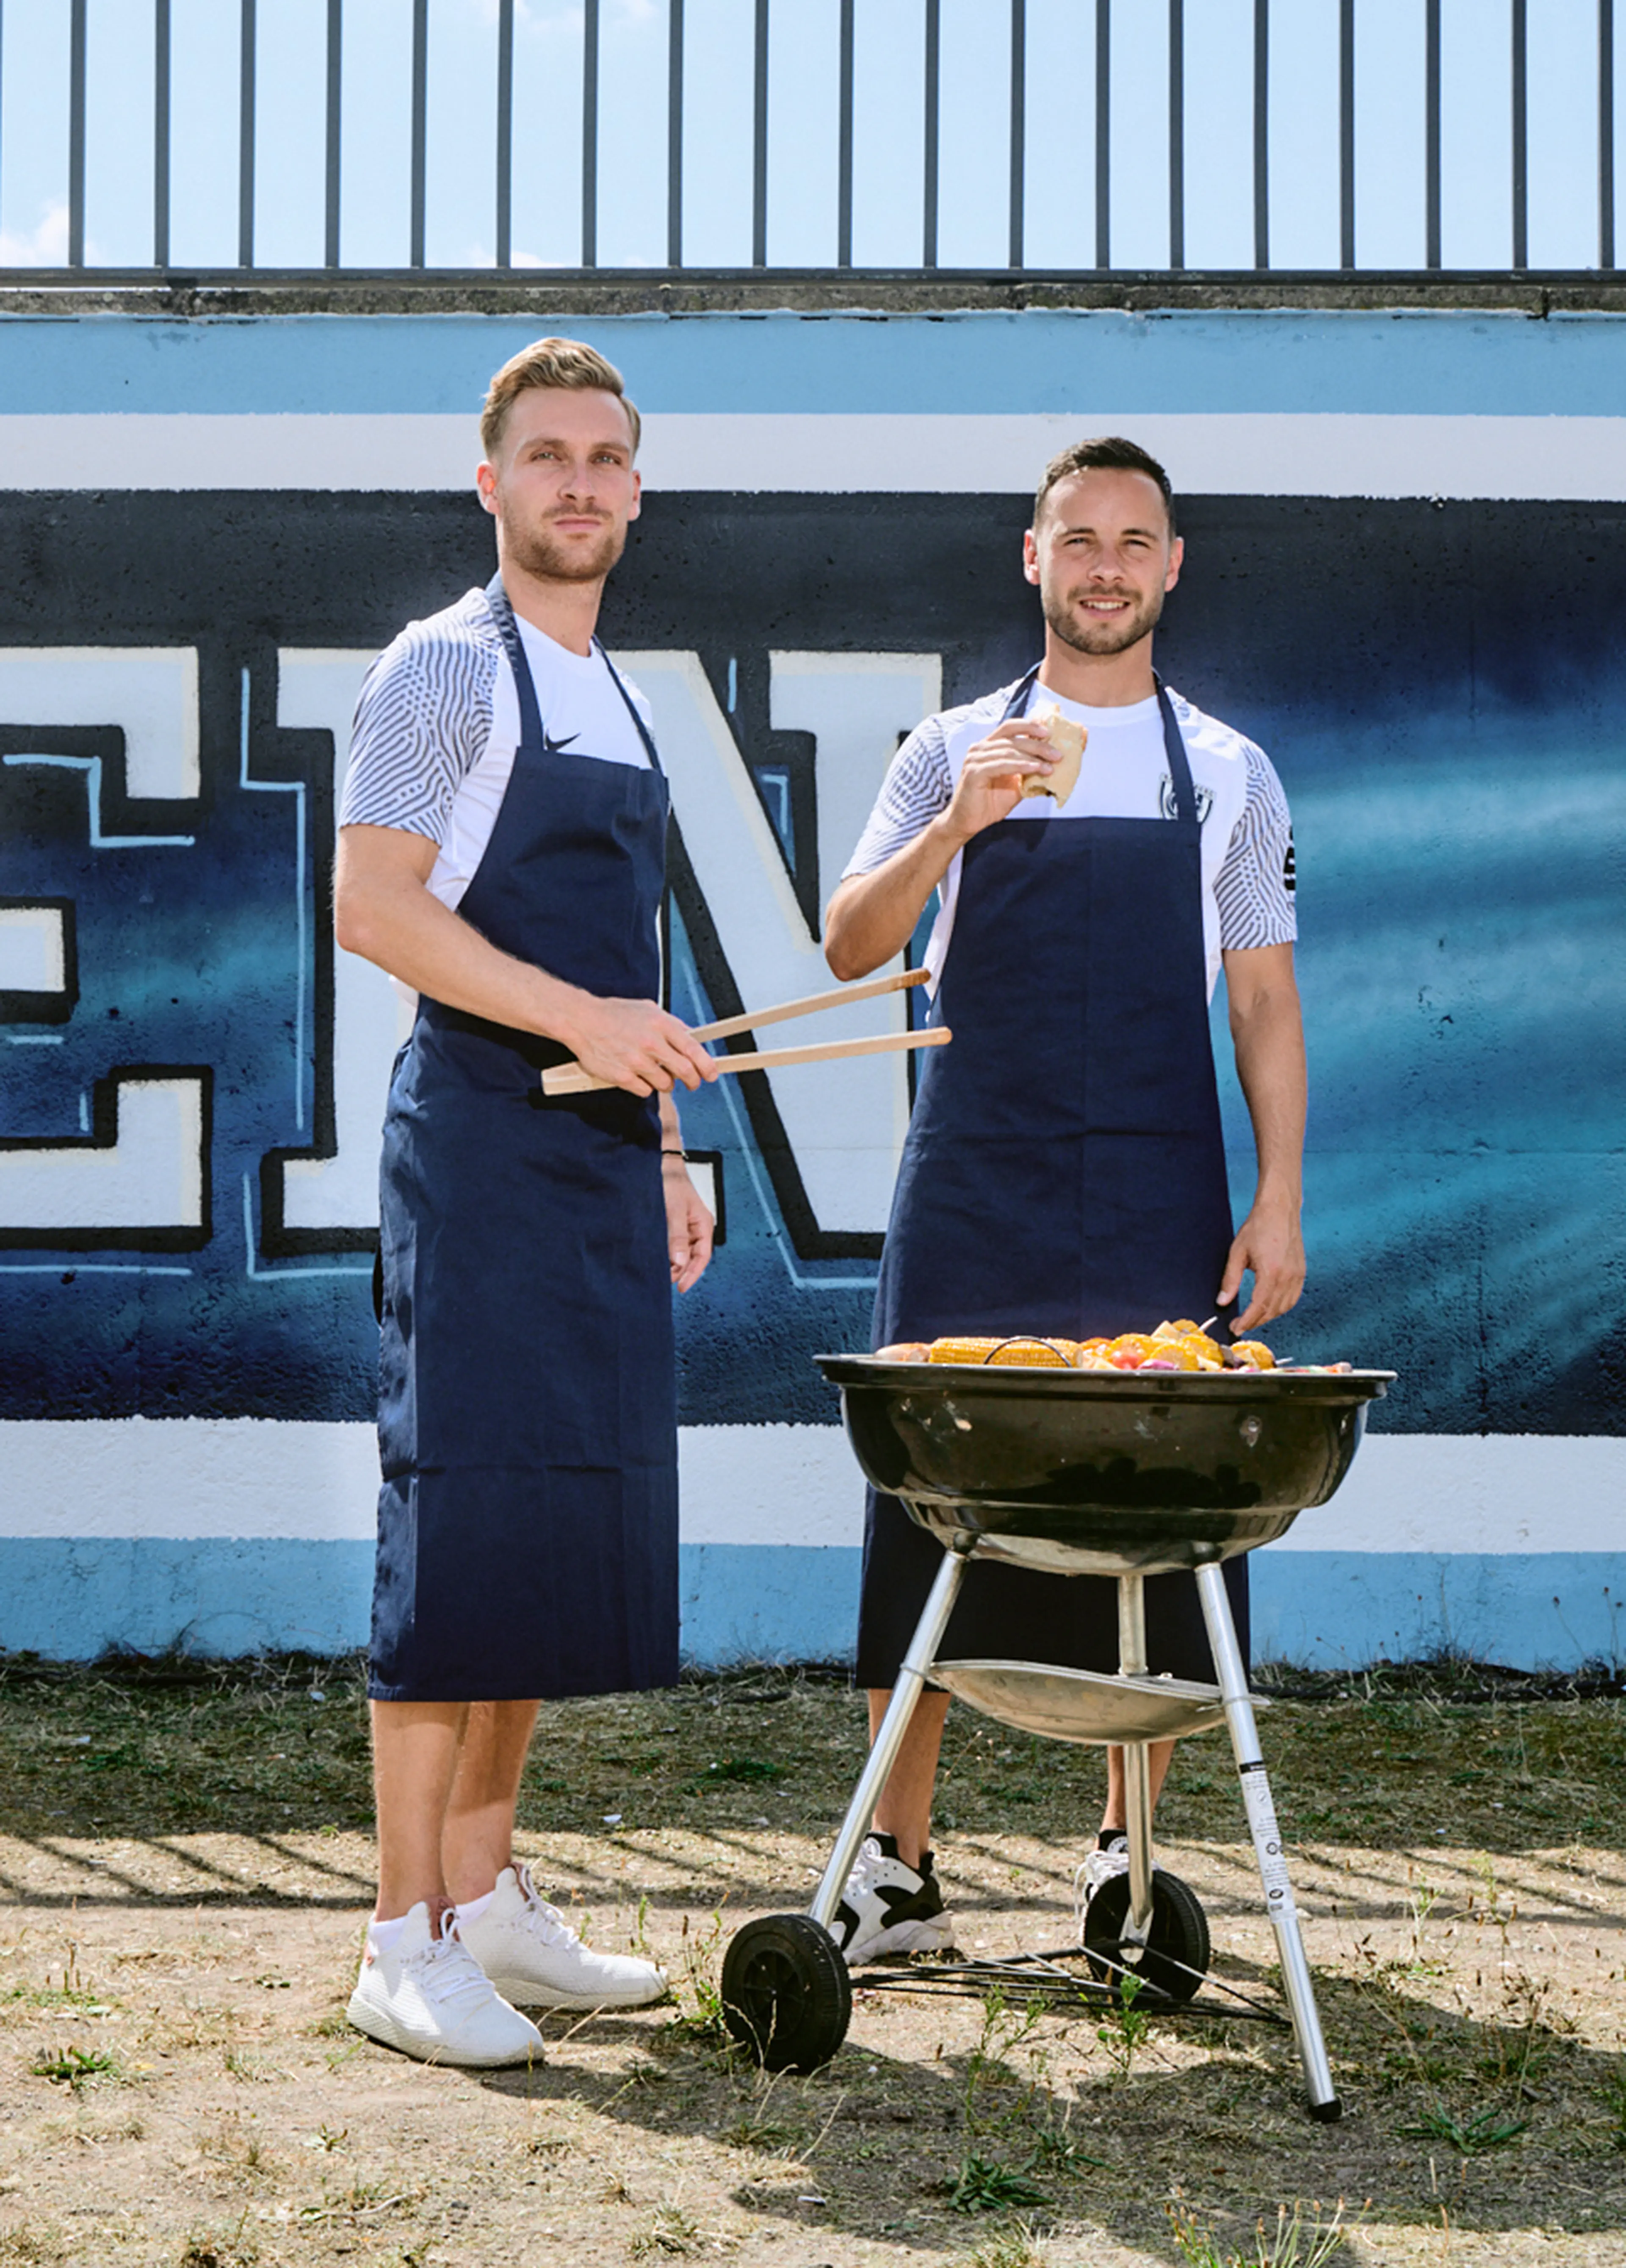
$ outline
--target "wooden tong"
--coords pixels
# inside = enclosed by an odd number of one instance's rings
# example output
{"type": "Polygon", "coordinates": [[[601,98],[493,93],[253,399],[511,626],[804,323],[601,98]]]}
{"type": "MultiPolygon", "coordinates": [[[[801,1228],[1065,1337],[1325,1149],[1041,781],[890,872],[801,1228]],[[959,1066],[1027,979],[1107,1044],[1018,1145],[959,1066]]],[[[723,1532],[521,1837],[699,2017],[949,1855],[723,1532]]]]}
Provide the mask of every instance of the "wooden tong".
{"type": "MultiPolygon", "coordinates": [[[[877,1054],[908,1051],[946,1043],[953,1035],[946,1027],[938,1027],[754,1052],[726,1053],[716,1058],[720,1075],[877,1054]]],[[[691,1036],[702,1042],[727,1037],[826,1009],[908,989],[926,981],[929,971],[918,968],[694,1027],[691,1036]]],[[[615,1083],[592,1076],[579,1063],[569,1062],[542,1071],[542,1090],[549,1095],[584,1093],[608,1088],[615,1083]]]]}

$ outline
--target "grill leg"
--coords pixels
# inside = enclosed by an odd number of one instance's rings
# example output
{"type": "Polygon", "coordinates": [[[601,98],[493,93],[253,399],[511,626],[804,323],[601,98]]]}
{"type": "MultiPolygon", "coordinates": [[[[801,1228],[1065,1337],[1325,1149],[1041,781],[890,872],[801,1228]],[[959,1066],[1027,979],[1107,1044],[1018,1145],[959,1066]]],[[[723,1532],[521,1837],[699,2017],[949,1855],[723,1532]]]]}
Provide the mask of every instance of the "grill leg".
{"type": "Polygon", "coordinates": [[[1221,1566],[1212,1563],[1196,1569],[1196,1579],[1219,1683],[1269,1918],[1276,1935],[1284,1992],[1301,2058],[1311,2116],[1325,2123],[1337,2119],[1342,2110],[1332,2078],[1248,1691],[1221,1566]]]}
{"type": "MultiPolygon", "coordinates": [[[[1153,1911],[1151,1812],[1146,1743],[1137,1742],[1123,1743],[1129,1902],[1123,1935],[1144,1945],[1151,1929],[1153,1911]]],[[[1126,1574],[1117,1578],[1120,1675],[1142,1677],[1147,1672],[1143,1578],[1126,1574]]]]}
{"type": "Polygon", "coordinates": [[[828,1930],[834,1920],[852,1865],[869,1827],[876,1801],[889,1775],[947,1624],[965,1572],[968,1555],[950,1549],[946,1552],[895,1681],[892,1696],[809,1911],[812,1918],[828,1930]]]}

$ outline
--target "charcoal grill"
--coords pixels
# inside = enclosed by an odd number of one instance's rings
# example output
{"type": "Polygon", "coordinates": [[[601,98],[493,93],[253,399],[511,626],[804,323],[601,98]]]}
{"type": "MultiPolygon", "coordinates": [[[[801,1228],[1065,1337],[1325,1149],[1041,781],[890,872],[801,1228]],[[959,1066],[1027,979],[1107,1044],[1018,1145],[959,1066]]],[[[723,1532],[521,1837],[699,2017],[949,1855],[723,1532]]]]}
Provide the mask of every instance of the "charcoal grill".
{"type": "Polygon", "coordinates": [[[748,1923],[730,1943],[722,1993],[730,2029],[770,2068],[816,2069],[839,2049],[850,2013],[850,1980],[829,1930],[853,1863],[923,1686],[930,1681],[997,1720],[1048,1738],[1125,1747],[1128,1875],[1104,1886],[1087,1908],[1082,1979],[1055,1954],[907,1973],[911,1986],[978,1978],[1067,1998],[1119,1997],[1131,1977],[1142,2007],[1198,2010],[1210,1957],[1206,1917],[1190,1888],[1153,1864],[1146,1744],[1227,1726],[1312,2116],[1325,2122],[1340,2116],[1222,1569],[1225,1560],[1280,1537],[1301,1511],[1328,1500],[1346,1474],[1364,1430],[1366,1404],[1385,1393],[1393,1372],[1107,1373],[1006,1366],[909,1364],[857,1355],[820,1355],[818,1365],[841,1392],[847,1433],[865,1476],[943,1543],[944,1557],[810,1910],[748,1923]],[[1056,1574],[1112,1576],[1118,1584],[1120,1668],[1116,1677],[1033,1662],[938,1660],[938,1652],[968,1563],[978,1557],[1056,1574]],[[1195,1576],[1218,1683],[1152,1676],[1145,1658],[1144,1579],[1181,1570],[1195,1576]]]}

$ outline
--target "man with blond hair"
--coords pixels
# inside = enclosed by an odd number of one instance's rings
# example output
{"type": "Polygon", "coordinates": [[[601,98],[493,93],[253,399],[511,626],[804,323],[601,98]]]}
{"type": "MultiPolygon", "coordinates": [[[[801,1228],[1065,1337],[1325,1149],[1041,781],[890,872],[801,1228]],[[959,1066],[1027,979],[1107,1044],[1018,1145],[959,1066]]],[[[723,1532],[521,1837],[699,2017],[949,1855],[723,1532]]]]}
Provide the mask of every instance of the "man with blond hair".
{"type": "Polygon", "coordinates": [[[638,417],[617,372],[589,346],[548,338],[516,355],[493,379],[483,409],[478,494],[496,524],[498,575],[402,633],[371,667],[358,703],[340,821],[335,908],[339,944],[380,964],[419,998],[391,1083],[381,1162],[380,1495],[371,1668],[380,1888],[349,2017],[368,2036],[423,2059],[485,2067],[540,2058],[541,2037],[523,2008],[643,2005],[666,1990],[654,1963],[589,1952],[513,1854],[516,1798],[540,1698],[672,1683],[678,1668],[676,1440],[671,1290],[689,1288],[709,1260],[713,1226],[686,1173],[672,1088],[716,1076],[710,1057],[658,999],[667,789],[642,695],[619,675],[594,635],[604,586],[639,509],[638,417]],[[541,1071],[572,1057],[608,1086],[586,1094],[545,1096],[541,1071]]]}

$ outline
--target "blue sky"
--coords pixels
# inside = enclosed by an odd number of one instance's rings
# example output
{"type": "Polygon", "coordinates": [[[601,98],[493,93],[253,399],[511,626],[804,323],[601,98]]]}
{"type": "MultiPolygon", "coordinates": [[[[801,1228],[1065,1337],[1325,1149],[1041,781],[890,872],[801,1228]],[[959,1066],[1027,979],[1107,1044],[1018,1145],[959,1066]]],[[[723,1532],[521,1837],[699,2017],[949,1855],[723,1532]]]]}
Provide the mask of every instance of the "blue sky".
{"type": "MultiPolygon", "coordinates": [[[[1529,261],[1536,267],[1587,267],[1597,260],[1597,0],[1529,0],[1529,261]]],[[[1511,0],[1442,0],[1444,263],[1496,269],[1510,262],[1511,0]]],[[[1093,0],[1028,0],[1026,255],[1032,267],[1084,268],[1094,261],[1093,0]]],[[[266,266],[319,266],[323,248],[326,0],[259,0],[256,258],[266,266]]],[[[56,264],[66,260],[69,0],[7,0],[0,29],[0,265],[56,264]]],[[[1335,266],[1338,256],[1337,0],[1275,0],[1270,61],[1271,257],[1278,267],[1335,266]]],[[[1424,263],[1424,0],[1357,0],[1357,263],[1376,268],[1424,263]]],[[[854,261],[859,266],[912,266],[920,261],[923,0],[857,0],[854,261]]],[[[769,263],[825,267],[835,262],[838,0],[772,0],[769,263]]],[[[982,268],[1005,263],[1009,38],[1000,0],[942,0],[940,264],[982,268]]],[[[479,267],[493,261],[497,0],[430,0],[428,256],[430,266],[479,267]]],[[[687,0],[684,259],[696,267],[749,264],[753,0],[687,0]]],[[[1252,265],[1252,0],[1186,0],[1187,265],[1252,265]]],[[[599,254],[611,267],[666,263],[666,0],[602,0],[599,254]]],[[[345,0],[343,261],[349,266],[403,266],[408,259],[411,0],[345,0]]],[[[237,258],[238,7],[234,0],[173,0],[172,264],[230,267],[237,258]]],[[[142,266],[151,259],[152,0],[88,0],[86,257],[93,263],[142,266]]],[[[575,266],[579,250],[581,7],[516,0],[514,254],[520,265],[575,266]]],[[[1112,254],[1115,266],[1160,268],[1167,263],[1166,8],[1155,0],[1117,0],[1113,11],[1112,254]]],[[[1626,24],[1617,55],[1617,111],[1626,118],[1626,24]]]]}

